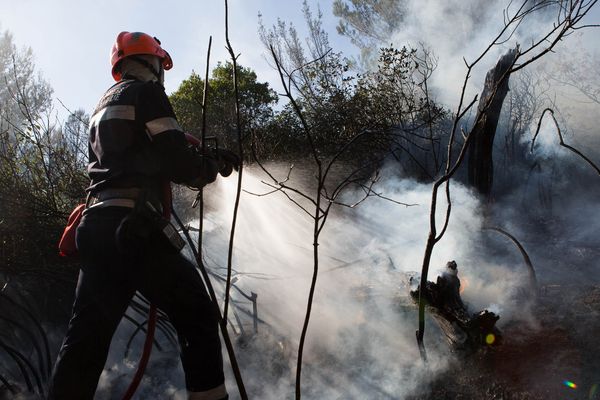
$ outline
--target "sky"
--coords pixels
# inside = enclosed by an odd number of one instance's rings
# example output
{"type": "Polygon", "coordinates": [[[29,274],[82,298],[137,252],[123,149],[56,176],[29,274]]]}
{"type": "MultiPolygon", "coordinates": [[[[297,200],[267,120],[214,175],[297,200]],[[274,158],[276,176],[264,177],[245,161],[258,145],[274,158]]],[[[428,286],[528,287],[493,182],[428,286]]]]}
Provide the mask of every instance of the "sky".
{"type": "MultiPolygon", "coordinates": [[[[29,46],[34,52],[37,68],[54,89],[54,96],[71,109],[83,108],[90,114],[101,95],[113,82],[110,72],[109,53],[117,34],[122,31],[142,31],[157,37],[173,58],[174,68],[166,73],[165,84],[166,92],[171,94],[194,70],[204,76],[209,35],[213,37],[211,67],[229,58],[225,48],[224,1],[218,0],[190,1],[186,0],[160,1],[150,0],[114,1],[64,0],[0,0],[0,31],[10,30],[18,47],[29,46]]],[[[302,0],[230,0],[230,39],[236,53],[240,53],[239,63],[255,70],[260,81],[277,82],[275,71],[267,64],[264,55],[265,51],[258,35],[258,14],[262,13],[265,26],[272,26],[278,18],[295,23],[301,33],[304,28],[302,13],[302,0]]],[[[335,32],[336,18],[331,14],[331,1],[321,1],[324,18],[324,23],[329,31],[333,45],[346,53],[355,51],[347,39],[341,37],[335,32]]],[[[316,11],[318,1],[312,0],[308,3],[316,11]]]]}

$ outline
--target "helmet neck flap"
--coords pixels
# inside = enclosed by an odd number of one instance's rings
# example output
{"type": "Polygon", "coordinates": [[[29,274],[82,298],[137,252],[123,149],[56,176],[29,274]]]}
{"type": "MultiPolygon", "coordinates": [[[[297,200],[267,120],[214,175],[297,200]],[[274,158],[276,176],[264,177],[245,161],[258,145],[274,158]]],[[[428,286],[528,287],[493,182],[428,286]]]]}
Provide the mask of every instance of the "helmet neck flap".
{"type": "Polygon", "coordinates": [[[152,81],[160,83],[162,86],[164,83],[164,69],[161,61],[157,56],[143,55],[134,55],[125,58],[118,64],[118,70],[122,77],[132,77],[141,81],[147,82],[152,81]]]}

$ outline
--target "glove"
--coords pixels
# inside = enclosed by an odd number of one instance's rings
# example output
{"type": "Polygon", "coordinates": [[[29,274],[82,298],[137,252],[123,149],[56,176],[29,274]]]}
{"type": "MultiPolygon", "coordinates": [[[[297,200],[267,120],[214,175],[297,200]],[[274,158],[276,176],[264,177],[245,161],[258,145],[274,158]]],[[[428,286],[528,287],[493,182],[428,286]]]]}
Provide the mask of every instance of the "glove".
{"type": "Polygon", "coordinates": [[[215,181],[218,173],[220,172],[219,165],[216,159],[209,157],[203,157],[202,164],[203,168],[201,174],[197,177],[190,181],[185,183],[190,187],[200,189],[205,186],[215,181]]]}
{"type": "Polygon", "coordinates": [[[231,151],[224,149],[216,149],[211,151],[218,165],[218,172],[222,177],[227,177],[231,174],[233,170],[238,171],[241,163],[241,161],[237,154],[231,151]]]}

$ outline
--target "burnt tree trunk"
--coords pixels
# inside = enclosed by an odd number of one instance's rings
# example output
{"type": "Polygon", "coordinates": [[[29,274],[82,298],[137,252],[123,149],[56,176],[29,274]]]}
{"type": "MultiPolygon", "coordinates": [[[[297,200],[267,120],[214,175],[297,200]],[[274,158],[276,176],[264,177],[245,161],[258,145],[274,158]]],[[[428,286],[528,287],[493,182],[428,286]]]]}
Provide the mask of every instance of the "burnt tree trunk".
{"type": "Polygon", "coordinates": [[[468,157],[468,182],[481,194],[486,197],[490,196],[493,180],[493,145],[502,106],[509,89],[509,72],[513,65],[518,54],[518,47],[510,50],[502,56],[494,68],[488,71],[478,107],[477,123],[472,129],[470,133],[473,137],[470,145],[468,157]]]}

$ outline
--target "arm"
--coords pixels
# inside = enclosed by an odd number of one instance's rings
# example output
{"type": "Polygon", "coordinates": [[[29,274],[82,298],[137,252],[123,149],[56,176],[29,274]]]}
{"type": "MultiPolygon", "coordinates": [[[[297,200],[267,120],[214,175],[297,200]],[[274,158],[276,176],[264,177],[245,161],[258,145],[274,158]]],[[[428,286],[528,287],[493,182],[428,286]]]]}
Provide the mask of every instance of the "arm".
{"type": "Polygon", "coordinates": [[[202,155],[189,146],[184,134],[181,130],[167,96],[160,84],[148,83],[141,88],[136,107],[137,119],[142,123],[150,139],[159,163],[162,177],[176,183],[191,183],[200,179],[205,184],[215,181],[218,170],[216,161],[213,157],[202,155]]]}

